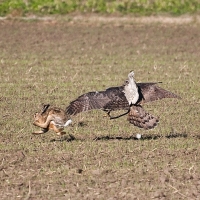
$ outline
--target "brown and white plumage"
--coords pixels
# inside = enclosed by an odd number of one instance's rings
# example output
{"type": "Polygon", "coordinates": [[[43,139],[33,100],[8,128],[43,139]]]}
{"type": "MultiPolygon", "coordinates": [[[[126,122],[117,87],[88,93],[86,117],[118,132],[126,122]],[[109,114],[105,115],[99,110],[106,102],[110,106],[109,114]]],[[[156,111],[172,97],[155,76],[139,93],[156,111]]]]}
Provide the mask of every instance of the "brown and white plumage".
{"type": "Polygon", "coordinates": [[[129,110],[130,107],[123,92],[123,87],[111,87],[113,88],[109,88],[104,91],[95,92],[91,92],[84,94],[80,96],[75,100],[70,103],[70,104],[66,109],[66,113],[69,115],[75,115],[81,112],[88,111],[94,109],[101,109],[105,111],[113,111],[122,109],[125,110],[129,110]]]}
{"type": "Polygon", "coordinates": [[[158,122],[159,122],[158,118],[152,115],[147,112],[140,106],[136,106],[132,105],[130,108],[130,110],[128,116],[128,121],[135,126],[140,127],[138,128],[150,129],[155,128],[153,127],[157,126],[158,122]]]}
{"type": "Polygon", "coordinates": [[[137,103],[137,104],[141,104],[158,100],[165,98],[176,98],[180,99],[181,98],[177,95],[158,86],[157,84],[162,82],[157,82],[153,83],[137,83],[139,95],[139,99],[137,103]]]}
{"type": "Polygon", "coordinates": [[[107,112],[108,114],[112,111],[119,110],[127,110],[128,115],[128,119],[130,123],[138,127],[146,129],[150,129],[156,126],[158,122],[158,118],[157,118],[152,115],[148,113],[142,108],[142,104],[153,101],[165,98],[181,98],[177,96],[177,95],[157,86],[157,83],[136,83],[136,88],[133,83],[132,89],[134,86],[135,93],[130,91],[130,94],[134,94],[138,95],[136,99],[133,95],[133,101],[129,101],[127,100],[125,88],[132,88],[126,86],[130,83],[130,79],[122,86],[109,88],[104,91],[94,92],[90,92],[82,95],[70,103],[70,104],[66,109],[66,113],[69,115],[75,115],[82,112],[87,111],[94,109],[100,109],[107,112]]]}

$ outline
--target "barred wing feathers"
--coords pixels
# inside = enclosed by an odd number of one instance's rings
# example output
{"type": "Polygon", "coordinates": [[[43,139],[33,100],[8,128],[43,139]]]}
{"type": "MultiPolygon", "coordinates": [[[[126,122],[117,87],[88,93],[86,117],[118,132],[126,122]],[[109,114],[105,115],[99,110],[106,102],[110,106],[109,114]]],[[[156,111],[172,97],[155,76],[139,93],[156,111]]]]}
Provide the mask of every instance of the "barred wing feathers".
{"type": "Polygon", "coordinates": [[[165,98],[176,98],[180,99],[181,98],[177,95],[160,87],[156,85],[158,83],[137,83],[139,95],[139,99],[138,102],[139,104],[143,102],[144,103],[145,103],[158,100],[165,98]]]}
{"type": "MultiPolygon", "coordinates": [[[[69,115],[75,115],[81,112],[88,111],[94,109],[101,109],[105,111],[111,111],[123,109],[124,110],[129,110],[130,107],[126,98],[123,91],[124,90],[124,86],[119,86],[121,87],[113,87],[109,88],[104,91],[94,92],[89,92],[80,96],[76,99],[70,103],[70,104],[66,109],[66,113],[69,115]]],[[[137,103],[138,104],[140,104],[158,100],[165,98],[180,98],[179,96],[156,85],[158,83],[137,83],[139,95],[139,99],[137,103]]]]}
{"type": "Polygon", "coordinates": [[[104,91],[95,92],[91,92],[84,94],[80,96],[75,100],[70,103],[70,104],[66,109],[66,113],[69,115],[75,115],[81,112],[88,111],[94,109],[101,109],[105,111],[110,110],[129,109],[129,105],[123,92],[123,87],[111,87],[104,91]]]}
{"type": "Polygon", "coordinates": [[[124,89],[124,87],[122,86],[120,87],[113,87],[109,88],[105,91],[108,96],[110,100],[104,107],[103,109],[106,111],[107,110],[113,110],[111,111],[120,110],[129,110],[130,107],[128,102],[125,96],[123,91],[124,89]]]}
{"type": "Polygon", "coordinates": [[[80,96],[75,100],[70,103],[70,104],[66,109],[66,113],[70,115],[75,115],[81,112],[82,112],[94,109],[99,109],[103,108],[104,105],[108,102],[109,102],[109,98],[105,94],[104,92],[90,92],[85,94],[84,94],[80,96]]]}
{"type": "Polygon", "coordinates": [[[147,112],[140,106],[131,106],[130,109],[130,111],[128,115],[128,121],[135,126],[140,127],[138,128],[143,128],[147,130],[148,129],[153,129],[156,125],[157,127],[158,122],[159,122],[158,118],[152,115],[147,112]]]}

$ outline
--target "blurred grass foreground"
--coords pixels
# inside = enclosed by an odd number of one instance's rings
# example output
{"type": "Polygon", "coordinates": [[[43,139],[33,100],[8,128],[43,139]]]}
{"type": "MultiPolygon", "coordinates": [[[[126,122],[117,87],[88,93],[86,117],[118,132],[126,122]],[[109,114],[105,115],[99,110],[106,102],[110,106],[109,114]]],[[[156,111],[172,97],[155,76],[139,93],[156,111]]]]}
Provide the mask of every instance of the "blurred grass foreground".
{"type": "Polygon", "coordinates": [[[115,13],[126,14],[133,14],[137,16],[142,16],[162,14],[182,15],[183,14],[200,14],[200,0],[0,0],[0,16],[14,15],[15,16],[24,16],[32,14],[42,15],[57,14],[66,14],[75,12],[82,13],[94,13],[111,14],[115,13]]]}

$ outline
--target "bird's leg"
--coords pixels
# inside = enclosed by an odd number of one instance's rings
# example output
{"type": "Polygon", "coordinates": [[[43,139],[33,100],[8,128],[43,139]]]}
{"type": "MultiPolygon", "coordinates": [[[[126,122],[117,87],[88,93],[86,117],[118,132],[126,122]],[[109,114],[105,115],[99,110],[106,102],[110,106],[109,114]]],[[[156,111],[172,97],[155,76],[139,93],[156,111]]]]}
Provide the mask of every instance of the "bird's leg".
{"type": "Polygon", "coordinates": [[[112,110],[103,110],[105,111],[107,115],[105,116],[107,116],[111,119],[116,119],[121,117],[129,113],[130,110],[129,110],[126,112],[120,115],[116,116],[111,116],[110,114],[112,110]]]}
{"type": "Polygon", "coordinates": [[[107,113],[108,117],[112,118],[111,117],[110,114],[111,110],[110,109],[107,113]]]}
{"type": "Polygon", "coordinates": [[[114,117],[110,116],[110,111],[109,114],[110,119],[116,119],[128,114],[130,110],[128,110],[128,111],[122,114],[117,116],[112,116],[114,117]]]}
{"type": "Polygon", "coordinates": [[[108,116],[110,118],[111,117],[110,114],[111,110],[107,109],[109,110],[105,109],[104,111],[106,112],[106,115],[103,116],[106,117],[108,116]]]}

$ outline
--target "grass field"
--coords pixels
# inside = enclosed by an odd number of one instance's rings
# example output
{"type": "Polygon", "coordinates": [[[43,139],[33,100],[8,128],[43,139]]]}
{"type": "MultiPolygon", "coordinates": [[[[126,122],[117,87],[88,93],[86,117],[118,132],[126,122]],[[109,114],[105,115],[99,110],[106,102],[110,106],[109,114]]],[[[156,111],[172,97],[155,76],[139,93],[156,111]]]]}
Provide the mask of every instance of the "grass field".
{"type": "Polygon", "coordinates": [[[182,24],[147,23],[120,23],[114,20],[110,23],[94,21],[75,22],[71,21],[25,21],[5,20],[0,22],[0,46],[1,50],[0,59],[0,110],[1,114],[0,121],[0,193],[1,199],[123,199],[200,199],[200,130],[199,126],[200,116],[200,34],[198,23],[182,24]],[[42,103],[49,103],[64,108],[74,99],[85,92],[105,89],[111,86],[119,86],[125,81],[130,70],[134,70],[137,82],[143,82],[162,81],[161,87],[169,90],[181,96],[183,100],[167,99],[145,105],[145,109],[160,118],[159,126],[152,131],[145,131],[133,126],[126,121],[126,116],[116,120],[109,120],[102,111],[93,111],[80,114],[72,118],[73,124],[65,130],[74,137],[67,135],[61,138],[52,132],[37,136],[30,134],[38,128],[32,125],[34,113],[40,109],[42,103]],[[134,136],[138,133],[143,135],[142,140],[135,140],[134,136]]]}
{"type": "Polygon", "coordinates": [[[199,0],[146,0],[122,0],[118,1],[112,0],[83,0],[85,1],[77,0],[0,0],[0,16],[4,16],[8,15],[15,16],[20,16],[36,14],[42,15],[63,14],[61,15],[72,13],[86,13],[117,14],[131,14],[136,16],[168,14],[174,15],[191,14],[200,14],[200,4],[199,0]]]}

